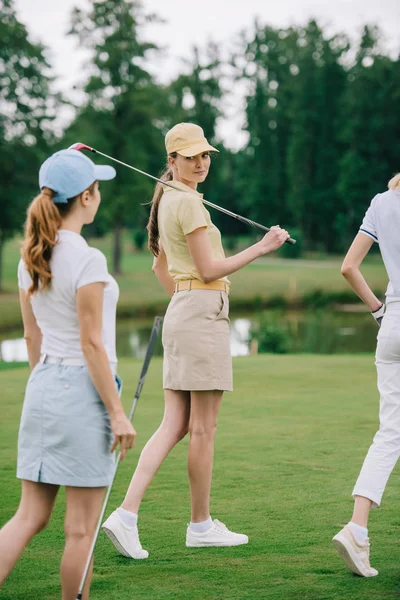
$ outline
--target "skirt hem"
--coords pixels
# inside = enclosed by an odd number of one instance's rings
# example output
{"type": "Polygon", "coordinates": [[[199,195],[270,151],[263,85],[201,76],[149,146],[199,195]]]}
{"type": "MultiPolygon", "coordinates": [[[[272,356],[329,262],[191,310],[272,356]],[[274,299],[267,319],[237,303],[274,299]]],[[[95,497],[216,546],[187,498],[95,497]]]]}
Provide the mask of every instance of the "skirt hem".
{"type": "Polygon", "coordinates": [[[163,388],[164,390],[183,391],[211,391],[215,390],[222,391],[227,391],[229,392],[233,391],[233,387],[231,381],[214,381],[207,380],[207,381],[192,383],[194,382],[182,382],[178,385],[168,385],[164,384],[163,388]]]}
{"type": "Polygon", "coordinates": [[[112,477],[104,478],[96,478],[83,481],[82,479],[76,480],[72,480],[67,478],[63,479],[62,477],[52,478],[47,478],[39,475],[37,476],[33,476],[30,474],[25,476],[23,472],[17,472],[17,479],[52,485],[64,486],[71,487],[85,487],[92,488],[101,487],[108,487],[111,483],[112,477]]]}

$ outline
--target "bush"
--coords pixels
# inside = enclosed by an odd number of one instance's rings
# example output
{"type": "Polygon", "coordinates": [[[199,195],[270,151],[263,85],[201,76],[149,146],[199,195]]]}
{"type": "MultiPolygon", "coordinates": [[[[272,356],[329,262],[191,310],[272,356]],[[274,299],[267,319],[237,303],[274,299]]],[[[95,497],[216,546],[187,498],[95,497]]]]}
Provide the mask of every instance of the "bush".
{"type": "Polygon", "coordinates": [[[283,326],[279,325],[266,313],[262,314],[258,325],[250,330],[250,341],[256,340],[258,344],[258,353],[268,353],[285,354],[290,352],[291,339],[288,329],[283,326]]]}
{"type": "Polygon", "coordinates": [[[147,238],[147,234],[145,230],[141,229],[134,229],[132,233],[132,239],[135,249],[141,252],[144,248],[145,243],[147,238]]]}
{"type": "MultiPolygon", "coordinates": [[[[360,302],[359,298],[352,290],[346,291],[347,290],[339,291],[327,291],[319,289],[316,289],[304,295],[301,301],[302,306],[308,308],[318,309],[337,304],[355,304],[360,302]]],[[[384,291],[374,289],[374,294],[378,297],[384,297],[384,291]]]]}
{"type": "Polygon", "coordinates": [[[224,237],[223,243],[223,247],[231,254],[234,253],[235,247],[236,249],[237,240],[235,236],[226,236],[228,237],[224,237]]]}
{"type": "Polygon", "coordinates": [[[288,226],[284,226],[283,228],[288,230],[292,238],[296,240],[296,244],[292,246],[286,243],[282,246],[279,252],[279,255],[284,258],[289,258],[293,259],[300,258],[302,255],[304,250],[303,243],[303,236],[302,231],[296,228],[292,228],[288,226]]]}

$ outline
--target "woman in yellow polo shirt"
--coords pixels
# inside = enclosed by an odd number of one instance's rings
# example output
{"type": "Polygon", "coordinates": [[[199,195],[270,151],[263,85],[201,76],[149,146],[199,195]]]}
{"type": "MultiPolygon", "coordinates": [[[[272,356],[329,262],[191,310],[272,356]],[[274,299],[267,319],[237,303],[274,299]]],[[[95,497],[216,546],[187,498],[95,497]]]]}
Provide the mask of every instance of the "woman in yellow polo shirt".
{"type": "Polygon", "coordinates": [[[290,235],[277,225],[263,239],[237,255],[225,258],[219,230],[214,226],[197,190],[197,185],[206,179],[210,165],[210,152],[218,152],[208,142],[199,126],[189,123],[179,123],[168,132],[166,138],[168,165],[163,177],[164,181],[172,181],[177,190],[158,183],[155,191],[148,228],[150,249],[154,256],[153,270],[162,285],[172,298],[166,313],[163,330],[164,362],[163,385],[165,392],[165,411],[162,423],[142,451],[138,465],[123,503],[102,526],[104,530],[121,553],[132,558],[144,558],[148,555],[140,546],[137,527],[137,516],[144,493],[161,464],[173,447],[189,432],[188,467],[191,497],[191,521],[186,533],[186,547],[242,545],[248,542],[248,536],[230,531],[224,524],[210,516],[210,493],[213,464],[214,442],[218,413],[224,391],[232,391],[232,366],[229,338],[229,281],[227,277],[261,256],[279,248],[290,235]]]}

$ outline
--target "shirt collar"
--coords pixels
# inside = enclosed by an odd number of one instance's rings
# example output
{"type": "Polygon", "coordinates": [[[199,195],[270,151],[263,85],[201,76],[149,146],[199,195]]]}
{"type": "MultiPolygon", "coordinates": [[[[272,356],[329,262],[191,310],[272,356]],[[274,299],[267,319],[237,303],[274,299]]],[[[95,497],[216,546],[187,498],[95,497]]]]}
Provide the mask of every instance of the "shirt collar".
{"type": "Polygon", "coordinates": [[[70,230],[64,229],[60,229],[58,232],[58,237],[60,241],[70,240],[82,247],[87,247],[88,245],[85,239],[79,234],[70,230]]]}
{"type": "MultiPolygon", "coordinates": [[[[173,180],[172,179],[171,184],[180,189],[184,191],[198,196],[203,199],[203,195],[192,188],[181,182],[179,181],[173,180]]],[[[168,192],[175,191],[174,189],[164,184],[163,185],[163,191],[164,193],[168,192]]]]}

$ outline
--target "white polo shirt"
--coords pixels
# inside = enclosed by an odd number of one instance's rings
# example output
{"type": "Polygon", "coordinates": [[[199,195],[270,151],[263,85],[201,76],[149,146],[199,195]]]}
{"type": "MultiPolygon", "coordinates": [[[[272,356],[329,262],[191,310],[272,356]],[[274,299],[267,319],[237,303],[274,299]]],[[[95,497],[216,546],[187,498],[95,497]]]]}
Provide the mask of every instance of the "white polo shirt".
{"type": "Polygon", "coordinates": [[[368,236],[379,244],[382,257],[389,278],[389,282],[386,294],[387,301],[400,301],[400,191],[390,190],[383,193],[378,194],[374,197],[366,213],[359,232],[368,236]]]}
{"type": "MultiPolygon", "coordinates": [[[[50,265],[53,278],[50,287],[43,292],[39,291],[31,297],[32,310],[43,336],[41,352],[59,358],[84,358],[80,342],[80,333],[76,302],[76,292],[80,287],[97,282],[104,282],[102,337],[106,352],[110,362],[117,362],[116,349],[116,310],[119,294],[118,284],[108,272],[106,258],[98,249],[90,247],[82,236],[69,230],[60,230],[58,234],[59,243],[53,249],[50,265]]],[[[31,284],[31,279],[22,260],[18,267],[18,281],[19,287],[27,291],[31,284]]]]}

